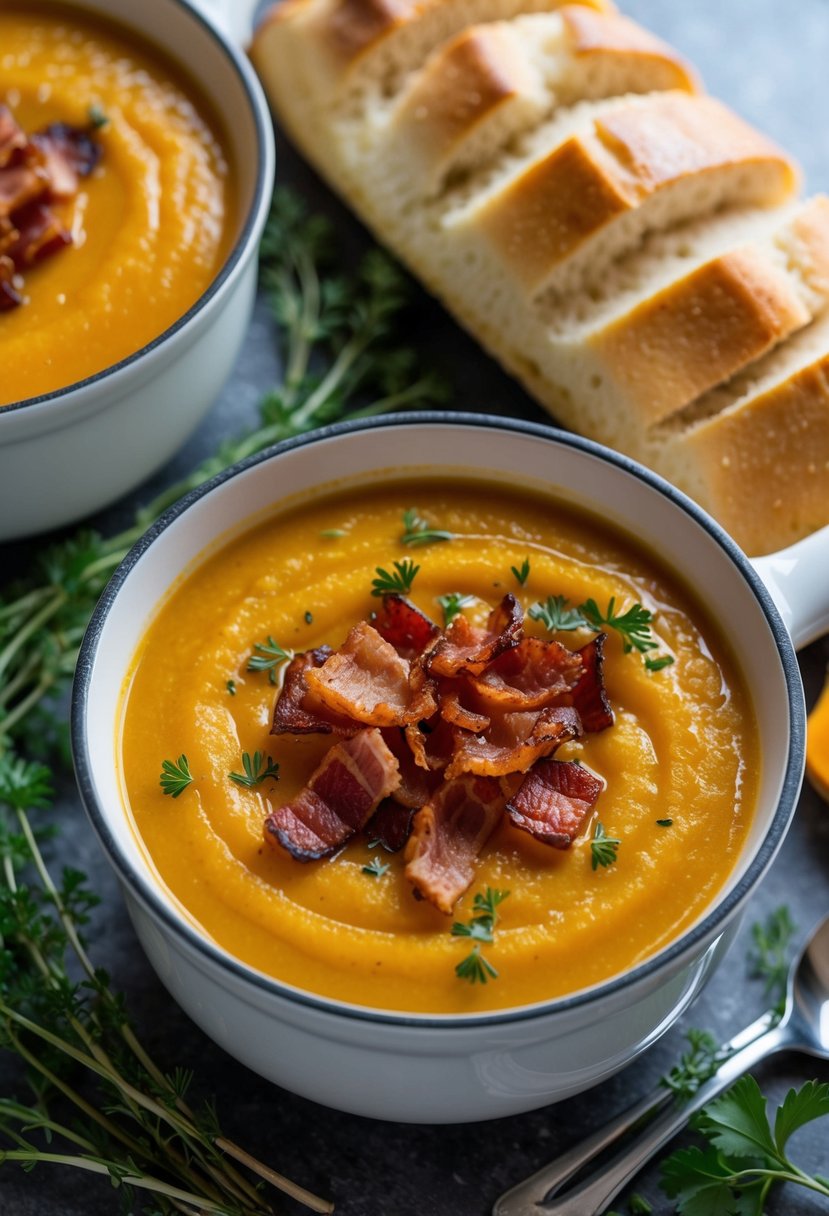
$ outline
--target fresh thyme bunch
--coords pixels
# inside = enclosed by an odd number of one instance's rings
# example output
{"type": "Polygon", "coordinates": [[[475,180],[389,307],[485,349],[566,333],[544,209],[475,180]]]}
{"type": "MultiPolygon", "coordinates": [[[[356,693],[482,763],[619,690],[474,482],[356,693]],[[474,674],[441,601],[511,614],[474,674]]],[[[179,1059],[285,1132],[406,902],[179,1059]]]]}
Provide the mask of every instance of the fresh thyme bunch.
{"type": "Polygon", "coordinates": [[[108,1176],[121,1190],[130,1211],[137,1191],[153,1192],[152,1215],[176,1212],[258,1216],[271,1211],[257,1187],[235,1169],[234,1160],[318,1212],[331,1207],[264,1166],[222,1136],[212,1108],[193,1111],[187,1103],[188,1073],[164,1073],[148,1056],[132,1028],[121,997],[111,990],[108,977],[89,960],[81,933],[96,900],[81,874],[66,869],[59,884],[50,876],[40,847],[49,830],[32,824],[46,818],[52,797],[50,771],[36,760],[69,756],[59,698],[73,675],[81,638],[101,591],[126,552],[165,509],[218,472],[276,442],[327,423],[441,401],[444,388],[433,376],[417,371],[415,354],[393,340],[407,296],[407,279],[378,249],[369,253],[354,274],[345,277],[334,268],[332,234],[326,220],[308,216],[292,194],[277,192],[261,250],[261,278],[279,327],[283,373],[280,385],[260,402],[261,425],[235,439],[137,512],[131,526],[112,538],[84,529],[37,555],[30,573],[0,596],[0,1045],[20,1057],[33,1095],[29,1104],[0,1098],[0,1162],[67,1164],[108,1176]],[[71,1123],[60,1116],[65,1108],[75,1108],[71,1123]]]}

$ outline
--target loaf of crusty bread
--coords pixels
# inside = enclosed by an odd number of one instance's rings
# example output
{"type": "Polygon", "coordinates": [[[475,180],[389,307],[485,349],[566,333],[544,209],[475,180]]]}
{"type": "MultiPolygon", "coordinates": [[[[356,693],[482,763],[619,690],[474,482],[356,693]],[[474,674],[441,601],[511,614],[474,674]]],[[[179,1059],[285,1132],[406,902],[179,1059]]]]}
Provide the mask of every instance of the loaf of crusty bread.
{"type": "Polygon", "coordinates": [[[722,104],[702,93],[697,76],[675,51],[601,1],[561,4],[551,0],[283,0],[258,31],[251,52],[281,124],[318,169],[469,330],[565,425],[644,460],[686,490],[717,516],[750,553],[781,547],[829,519],[829,398],[813,388],[823,374],[821,341],[829,352],[829,199],[796,202],[800,176],[789,157],[722,104]]]}

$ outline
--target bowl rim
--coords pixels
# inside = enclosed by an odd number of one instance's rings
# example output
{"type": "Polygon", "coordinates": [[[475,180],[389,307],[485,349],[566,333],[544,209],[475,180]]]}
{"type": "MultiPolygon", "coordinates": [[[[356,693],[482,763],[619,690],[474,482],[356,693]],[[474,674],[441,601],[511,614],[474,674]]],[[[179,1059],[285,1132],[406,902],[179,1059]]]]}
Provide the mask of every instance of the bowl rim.
{"type": "MultiPolygon", "coordinates": [[[[211,37],[235,71],[247,100],[256,135],[256,175],[248,208],[236,239],[227,253],[219,270],[205,289],[186,311],[161,333],[132,353],[95,373],[57,389],[0,406],[0,417],[14,414],[25,408],[26,412],[40,415],[45,407],[66,402],[71,405],[74,398],[113,376],[128,370],[141,359],[151,355],[186,327],[222,289],[251,250],[266,216],[270,200],[268,186],[273,176],[274,140],[268,106],[261,86],[249,60],[190,0],[161,0],[179,7],[211,37]]],[[[160,37],[155,34],[148,41],[157,43],[160,49],[176,58],[175,52],[163,42],[163,31],[160,37]]],[[[107,18],[116,28],[126,24],[116,19],[107,18]]],[[[228,132],[230,143],[234,132],[228,132]]],[[[74,0],[61,0],[70,5],[74,0]]]]}
{"type": "Polygon", "coordinates": [[[702,508],[660,476],[626,456],[583,437],[543,424],[498,416],[454,411],[421,411],[340,422],[273,445],[224,470],[174,504],[148,530],[117,567],[98,602],[80,648],[72,696],[71,717],[72,747],[77,783],[89,820],[118,876],[153,918],[209,964],[215,965],[268,996],[276,996],[298,1006],[359,1022],[457,1031],[526,1022],[582,1008],[639,984],[711,939],[719,927],[723,929],[769,867],[788,829],[801,787],[805,746],[806,709],[798,665],[790,635],[766,586],[736,542],[702,508]],[[691,929],[631,970],[575,993],[527,1005],[472,1014],[435,1014],[375,1009],[310,993],[258,971],[200,933],[195,926],[174,913],[160,883],[135,870],[118,846],[97,797],[86,729],[86,708],[101,635],[109,610],[135,565],[168,527],[217,487],[257,465],[297,449],[343,435],[414,425],[462,426],[514,432],[558,443],[603,460],[640,480],[688,514],[722,548],[753,591],[775,641],[787,690],[790,729],[787,754],[778,803],[762,842],[742,877],[691,929]]]}

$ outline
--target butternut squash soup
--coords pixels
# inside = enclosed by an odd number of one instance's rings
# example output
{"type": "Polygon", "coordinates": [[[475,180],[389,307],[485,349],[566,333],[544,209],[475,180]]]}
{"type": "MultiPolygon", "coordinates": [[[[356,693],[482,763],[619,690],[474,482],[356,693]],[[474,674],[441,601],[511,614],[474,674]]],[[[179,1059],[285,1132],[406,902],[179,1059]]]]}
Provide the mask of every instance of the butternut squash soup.
{"type": "Polygon", "coordinates": [[[147,630],[124,690],[120,742],[124,796],[135,830],[162,884],[203,934],[249,965],[306,991],[379,1009],[461,1013],[525,1005],[584,989],[635,966],[675,939],[702,914],[726,881],[746,840],[760,775],[755,720],[743,680],[703,606],[656,559],[598,521],[557,502],[489,484],[423,480],[339,492],[291,507],[210,554],[178,585],[147,630]]]}
{"type": "Polygon", "coordinates": [[[0,407],[66,387],[119,362],[159,336],[195,303],[221,267],[232,238],[233,201],[227,152],[210,107],[181,69],[133,33],[72,9],[4,0],[0,5],[0,289],[0,407]],[[76,152],[82,138],[94,151],[78,171],[76,152]],[[55,143],[71,131],[69,154],[55,143]]]}

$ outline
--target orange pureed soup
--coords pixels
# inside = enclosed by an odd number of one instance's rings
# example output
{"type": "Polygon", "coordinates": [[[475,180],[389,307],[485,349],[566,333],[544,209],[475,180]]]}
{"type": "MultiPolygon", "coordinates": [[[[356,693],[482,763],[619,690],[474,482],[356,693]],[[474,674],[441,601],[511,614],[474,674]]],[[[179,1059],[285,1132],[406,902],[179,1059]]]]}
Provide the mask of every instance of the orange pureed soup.
{"type": "Polygon", "coordinates": [[[71,198],[53,204],[73,244],[26,270],[20,290],[24,303],[0,314],[0,406],[69,386],[122,360],[158,337],[194,304],[222,266],[233,235],[233,194],[225,139],[207,101],[180,67],[134,33],[71,8],[0,0],[0,101],[29,136],[56,122],[84,128],[94,119],[107,121],[91,134],[103,149],[100,162],[71,198]]]}
{"type": "MultiPolygon", "coordinates": [[[[419,481],[336,494],[290,509],[212,553],[176,588],[146,632],[125,688],[120,742],[127,809],[159,879],[202,932],[232,954],[271,976],[318,994],[381,1009],[457,1013],[524,1005],[592,986],[647,959],[696,920],[724,885],[744,845],[754,807],[760,765],[754,716],[741,675],[706,612],[660,563],[600,522],[557,503],[488,484],[419,481]],[[349,629],[380,605],[369,593],[378,568],[413,559],[419,566],[410,599],[440,623],[439,597],[455,592],[472,598],[462,610],[476,623],[509,591],[527,608],[560,595],[573,607],[591,598],[605,610],[614,595],[618,613],[638,602],[652,612],[653,651],[624,653],[621,637],[611,628],[605,651],[605,680],[616,721],[611,728],[563,745],[555,759],[579,759],[607,783],[579,838],[566,850],[549,847],[504,820],[483,848],[474,881],[449,917],[413,895],[401,854],[384,853],[361,832],[335,856],[305,863],[264,842],[262,825],[270,810],[296,796],[333,742],[331,735],[269,735],[279,680],[248,666],[258,644],[300,651],[342,643],[349,629]],[[506,892],[492,943],[481,948],[498,975],[485,984],[467,982],[454,971],[474,943],[450,933],[453,921],[469,924],[475,896],[488,887],[506,892]],[[401,542],[403,511],[412,507],[453,539],[409,550],[401,542]],[[279,777],[246,789],[228,776],[243,771],[242,752],[258,752],[280,763],[279,777]],[[174,799],[158,783],[162,762],[186,756],[193,781],[174,799]],[[619,843],[615,862],[593,868],[591,843],[598,823],[619,843]],[[654,655],[676,660],[654,672],[642,660],[654,655]]],[[[588,630],[548,633],[541,621],[525,620],[527,634],[556,638],[575,650],[595,636],[588,630]]]]}

